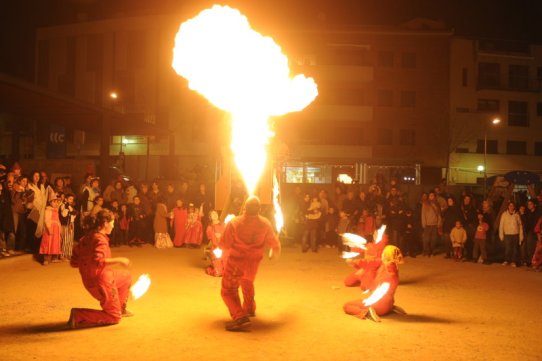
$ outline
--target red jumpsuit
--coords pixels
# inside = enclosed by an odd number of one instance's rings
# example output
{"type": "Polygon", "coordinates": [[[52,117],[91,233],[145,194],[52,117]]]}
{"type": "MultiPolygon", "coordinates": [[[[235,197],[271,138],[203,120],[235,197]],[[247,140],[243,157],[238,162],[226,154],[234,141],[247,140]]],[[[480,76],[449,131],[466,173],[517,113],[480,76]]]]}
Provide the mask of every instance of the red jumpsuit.
{"type": "Polygon", "coordinates": [[[206,269],[206,273],[213,276],[220,277],[223,275],[224,269],[224,265],[227,260],[228,253],[223,250],[221,258],[217,258],[213,252],[215,249],[219,248],[219,243],[222,238],[224,233],[225,227],[223,223],[217,223],[207,225],[206,234],[209,241],[209,248],[208,255],[210,259],[211,263],[206,269]]]}
{"type": "Polygon", "coordinates": [[[125,270],[116,270],[105,264],[105,259],[111,258],[111,251],[109,245],[109,238],[104,234],[97,232],[91,232],[82,238],[73,250],[73,255],[70,261],[71,267],[78,267],[85,287],[93,297],[100,301],[102,310],[76,308],[72,309],[72,317],[76,328],[115,324],[119,322],[126,305],[132,280],[129,271],[125,270]]]}
{"type": "Polygon", "coordinates": [[[354,262],[353,266],[356,270],[347,276],[344,281],[345,286],[348,287],[360,286],[363,291],[369,288],[376,275],[378,269],[382,263],[381,259],[382,251],[388,243],[388,237],[385,233],[379,243],[368,243],[366,247],[364,258],[354,262]]]}
{"type": "Polygon", "coordinates": [[[232,219],[226,226],[223,239],[220,243],[220,248],[229,254],[225,267],[222,282],[221,295],[234,321],[255,312],[256,307],[254,299],[254,282],[260,261],[263,257],[264,247],[272,248],[274,252],[280,252],[281,245],[269,221],[258,215],[245,215],[232,219]],[[243,304],[241,304],[238,288],[241,287],[243,295],[243,304]]]}
{"type": "MultiPolygon", "coordinates": [[[[390,285],[389,289],[385,295],[375,303],[371,305],[379,316],[387,314],[393,309],[394,303],[394,295],[399,282],[397,265],[394,263],[387,264],[382,264],[378,269],[375,277],[369,289],[370,292],[364,295],[364,299],[371,295],[378,287],[385,282],[388,282],[390,285]]],[[[369,308],[362,303],[362,300],[354,300],[346,303],[343,307],[345,313],[363,318],[365,318],[369,308]]]]}

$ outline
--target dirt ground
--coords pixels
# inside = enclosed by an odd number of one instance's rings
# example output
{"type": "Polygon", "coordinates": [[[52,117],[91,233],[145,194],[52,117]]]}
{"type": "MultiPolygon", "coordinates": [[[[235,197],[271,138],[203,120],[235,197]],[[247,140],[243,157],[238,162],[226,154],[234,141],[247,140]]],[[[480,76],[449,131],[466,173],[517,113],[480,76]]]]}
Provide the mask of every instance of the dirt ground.
{"type": "Polygon", "coordinates": [[[318,253],[303,254],[296,248],[285,248],[281,259],[262,262],[256,284],[257,317],[253,321],[252,332],[232,333],[224,331],[224,322],[230,318],[220,296],[220,279],[205,275],[201,251],[189,249],[160,250],[148,246],[138,249],[124,247],[112,249],[114,256],[127,256],[132,260],[134,277],[149,272],[152,282],[149,293],[129,305],[136,317],[124,319],[119,325],[83,330],[68,330],[65,324],[71,307],[100,307],[83,287],[78,272],[66,263],[41,266],[28,255],[0,261],[0,360],[313,360],[360,360],[364,359],[443,360],[542,360],[542,344],[540,340],[542,308],[542,274],[493,264],[489,266],[445,260],[441,257],[407,259],[400,271],[400,285],[396,294],[396,304],[404,308],[409,314],[384,316],[381,323],[356,319],[341,312],[343,303],[359,297],[360,289],[343,287],[342,279],[350,270],[333,249],[323,249],[318,253]]]}

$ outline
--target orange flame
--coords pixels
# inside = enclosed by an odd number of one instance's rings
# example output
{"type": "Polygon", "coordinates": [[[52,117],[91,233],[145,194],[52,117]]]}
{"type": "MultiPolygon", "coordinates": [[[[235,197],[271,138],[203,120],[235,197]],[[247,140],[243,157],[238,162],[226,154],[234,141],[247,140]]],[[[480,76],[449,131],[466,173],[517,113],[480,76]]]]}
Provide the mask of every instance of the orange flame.
{"type": "Polygon", "coordinates": [[[385,282],[381,284],[371,293],[372,294],[361,302],[367,307],[371,306],[377,302],[384,297],[390,288],[390,284],[391,283],[385,282]]]}
{"type": "Polygon", "coordinates": [[[138,299],[145,294],[148,290],[150,286],[151,282],[150,278],[148,274],[142,274],[138,279],[131,287],[130,290],[132,297],[136,300],[138,299]]]}
{"type": "Polygon", "coordinates": [[[269,116],[278,116],[295,111],[300,111],[313,101],[318,94],[316,84],[312,78],[307,78],[303,75],[290,76],[287,57],[283,54],[280,47],[273,40],[258,33],[251,28],[247,18],[238,11],[227,6],[215,5],[182,24],[176,36],[172,65],[176,72],[188,80],[190,88],[200,93],[217,107],[231,114],[232,137],[231,148],[237,166],[249,193],[253,195],[267,161],[266,145],[273,134],[269,127],[268,120],[269,116]]]}

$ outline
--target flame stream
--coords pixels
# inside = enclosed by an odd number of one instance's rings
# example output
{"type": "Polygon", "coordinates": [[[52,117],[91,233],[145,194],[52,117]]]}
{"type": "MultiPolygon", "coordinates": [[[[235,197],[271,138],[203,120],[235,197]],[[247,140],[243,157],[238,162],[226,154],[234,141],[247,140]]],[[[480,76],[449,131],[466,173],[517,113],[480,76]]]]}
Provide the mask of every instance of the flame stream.
{"type": "Polygon", "coordinates": [[[284,218],[279,202],[279,193],[280,195],[278,180],[275,172],[273,176],[273,203],[275,211],[275,224],[278,235],[281,231],[284,225],[284,218]]]}
{"type": "Polygon", "coordinates": [[[361,301],[367,307],[371,306],[377,302],[384,297],[390,288],[390,283],[388,282],[384,282],[377,287],[368,298],[367,298],[361,301]]]}
{"type": "Polygon", "coordinates": [[[201,94],[217,107],[231,114],[232,139],[231,146],[235,161],[249,193],[253,195],[267,161],[266,145],[273,134],[269,127],[268,120],[270,116],[279,116],[289,112],[300,111],[312,102],[318,94],[316,83],[302,74],[291,76],[287,57],[282,52],[281,48],[269,37],[263,36],[251,28],[247,18],[238,11],[227,6],[216,5],[203,11],[195,17],[182,23],[176,36],[172,66],[178,74],[188,80],[190,89],[201,94]]]}
{"type": "Polygon", "coordinates": [[[135,283],[131,286],[130,291],[134,300],[137,300],[147,292],[150,286],[151,282],[150,278],[148,274],[142,274],[135,283]]]}

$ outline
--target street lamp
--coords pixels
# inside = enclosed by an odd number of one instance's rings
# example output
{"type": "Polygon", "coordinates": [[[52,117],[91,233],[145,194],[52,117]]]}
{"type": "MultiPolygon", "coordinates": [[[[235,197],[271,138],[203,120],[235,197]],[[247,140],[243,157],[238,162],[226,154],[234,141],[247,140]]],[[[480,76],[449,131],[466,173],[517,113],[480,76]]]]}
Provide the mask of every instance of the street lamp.
{"type": "MultiPolygon", "coordinates": [[[[487,138],[488,128],[487,123],[484,129],[484,161],[483,165],[484,179],[484,199],[487,195],[487,144],[487,138]]],[[[501,120],[500,119],[500,118],[495,117],[491,122],[491,124],[495,125],[499,124],[501,120]]]]}

